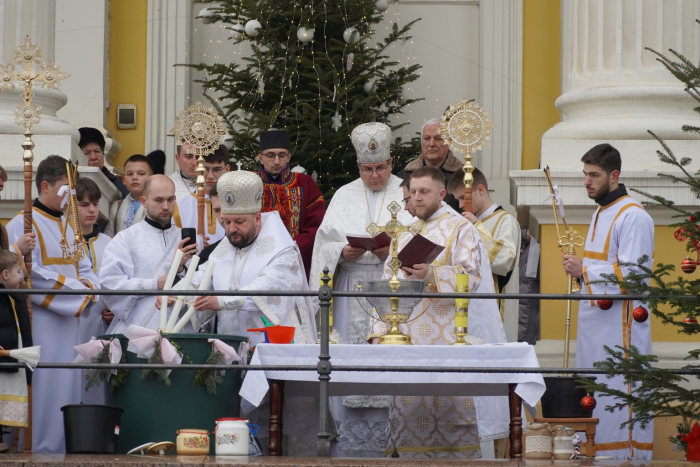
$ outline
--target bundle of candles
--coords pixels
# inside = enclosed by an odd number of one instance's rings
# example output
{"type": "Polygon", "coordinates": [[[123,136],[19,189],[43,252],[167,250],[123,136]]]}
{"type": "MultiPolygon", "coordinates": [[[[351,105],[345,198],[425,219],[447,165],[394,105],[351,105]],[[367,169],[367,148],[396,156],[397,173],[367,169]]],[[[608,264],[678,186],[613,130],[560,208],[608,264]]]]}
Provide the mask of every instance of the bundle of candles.
{"type": "MultiPolygon", "coordinates": [[[[177,333],[181,331],[189,320],[191,320],[195,313],[193,296],[192,302],[183,316],[178,320],[181,308],[185,301],[186,296],[178,296],[173,307],[170,317],[167,316],[168,300],[168,295],[161,296],[160,319],[159,328],[167,332],[177,333]]],[[[173,283],[179,267],[183,254],[182,250],[177,250],[170,268],[163,290],[166,291],[172,290],[173,283]]],[[[182,282],[181,290],[189,290],[193,275],[196,272],[200,257],[195,255],[190,261],[186,275],[182,282]]],[[[202,291],[206,290],[211,279],[216,262],[210,259],[207,264],[207,268],[197,290],[202,291]]]]}

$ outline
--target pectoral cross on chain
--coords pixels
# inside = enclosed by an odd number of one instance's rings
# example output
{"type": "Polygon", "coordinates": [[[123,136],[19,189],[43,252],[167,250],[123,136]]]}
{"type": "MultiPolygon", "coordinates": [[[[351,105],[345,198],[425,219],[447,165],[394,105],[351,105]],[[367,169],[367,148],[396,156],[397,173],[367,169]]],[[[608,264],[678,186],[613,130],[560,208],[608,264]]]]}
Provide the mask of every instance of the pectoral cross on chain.
{"type": "Polygon", "coordinates": [[[401,233],[405,232],[409,232],[415,235],[419,233],[420,229],[417,223],[407,226],[402,225],[397,219],[397,213],[401,210],[401,206],[396,201],[392,201],[387,208],[391,214],[391,220],[383,227],[378,226],[375,222],[370,223],[366,229],[367,232],[374,237],[380,232],[385,232],[391,239],[391,260],[388,264],[393,273],[392,281],[396,279],[396,274],[401,267],[401,263],[398,259],[398,240],[401,233]]]}

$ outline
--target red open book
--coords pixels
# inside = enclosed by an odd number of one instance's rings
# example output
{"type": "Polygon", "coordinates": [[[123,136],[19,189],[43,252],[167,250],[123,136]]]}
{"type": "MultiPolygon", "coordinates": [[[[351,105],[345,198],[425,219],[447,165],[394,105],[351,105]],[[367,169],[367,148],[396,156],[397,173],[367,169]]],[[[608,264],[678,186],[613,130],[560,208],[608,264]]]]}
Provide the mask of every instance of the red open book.
{"type": "Polygon", "coordinates": [[[401,261],[402,266],[411,268],[417,264],[431,264],[440,254],[444,249],[444,247],[436,244],[421,235],[415,235],[398,254],[398,260],[401,261]]]}
{"type": "Polygon", "coordinates": [[[370,251],[390,245],[391,239],[385,232],[381,232],[373,237],[366,235],[346,235],[346,239],[351,247],[360,248],[370,251]]]}

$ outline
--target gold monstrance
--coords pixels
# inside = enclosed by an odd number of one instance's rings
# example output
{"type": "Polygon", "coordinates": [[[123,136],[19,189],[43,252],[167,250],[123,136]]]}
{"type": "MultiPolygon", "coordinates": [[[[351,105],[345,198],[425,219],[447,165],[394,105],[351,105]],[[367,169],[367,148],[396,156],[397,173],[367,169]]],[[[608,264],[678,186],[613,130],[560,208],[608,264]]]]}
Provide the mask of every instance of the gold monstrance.
{"type": "Polygon", "coordinates": [[[451,106],[442,117],[442,121],[438,131],[451,149],[465,154],[464,173],[465,195],[464,210],[471,213],[472,197],[473,172],[475,168],[472,164],[472,153],[481,149],[490,138],[490,132],[496,126],[491,120],[487,112],[475,102],[464,99],[456,106],[451,106]]]}
{"type": "MultiPolygon", "coordinates": [[[[23,91],[23,106],[14,107],[15,123],[25,129],[24,133],[25,139],[22,144],[23,152],[24,192],[24,233],[32,233],[32,199],[33,151],[34,146],[31,129],[40,122],[42,109],[39,105],[32,107],[32,88],[34,83],[40,83],[43,89],[52,90],[58,89],[61,81],[70,77],[69,73],[62,71],[58,64],[44,62],[40,48],[31,42],[31,38],[27,34],[23,44],[17,46],[15,52],[14,63],[0,64],[0,92],[12,92],[15,88],[14,80],[22,83],[23,91]],[[22,67],[20,73],[15,73],[16,64],[22,67]],[[32,64],[36,63],[36,72],[32,64]]],[[[24,445],[25,453],[32,450],[32,409],[31,386],[29,386],[29,427],[25,430],[24,445]]],[[[30,251],[24,258],[26,274],[25,283],[31,289],[32,257],[30,251]]],[[[27,300],[27,306],[31,324],[32,311],[31,300],[27,300]]]]}
{"type": "MultiPolygon", "coordinates": [[[[464,212],[472,212],[472,187],[474,179],[472,173],[475,168],[472,164],[472,153],[482,148],[485,143],[490,139],[490,134],[495,125],[491,120],[488,113],[476,103],[464,99],[456,106],[451,106],[442,117],[442,122],[438,131],[452,150],[465,153],[465,161],[463,166],[465,191],[464,200],[464,212]]],[[[468,299],[458,299],[454,302],[456,306],[455,319],[455,332],[457,339],[454,344],[462,345],[471,343],[463,337],[467,335],[467,315],[468,299]]],[[[458,276],[457,291],[465,292],[468,290],[459,290],[460,285],[458,276]]],[[[468,276],[461,279],[468,284],[468,276]]]]}
{"type": "Polygon", "coordinates": [[[195,172],[197,176],[196,180],[198,208],[198,219],[197,234],[206,235],[204,215],[205,197],[205,178],[206,170],[203,165],[204,161],[203,157],[219,148],[222,139],[227,132],[222,116],[217,114],[212,107],[206,108],[199,102],[185,109],[178,115],[175,125],[171,131],[175,134],[176,143],[192,149],[197,157],[198,166],[195,172]]]}

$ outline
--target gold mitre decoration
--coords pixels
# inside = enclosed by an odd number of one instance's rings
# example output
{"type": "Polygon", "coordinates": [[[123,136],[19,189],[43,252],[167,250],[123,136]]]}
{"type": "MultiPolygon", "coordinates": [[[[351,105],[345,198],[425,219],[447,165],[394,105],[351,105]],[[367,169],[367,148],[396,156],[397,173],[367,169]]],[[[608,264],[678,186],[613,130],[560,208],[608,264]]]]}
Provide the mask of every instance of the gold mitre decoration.
{"type": "Polygon", "coordinates": [[[486,141],[490,139],[491,130],[496,126],[490,118],[488,113],[480,106],[472,101],[468,101],[464,99],[456,106],[450,106],[443,116],[441,124],[438,132],[448,144],[452,150],[466,154],[470,154],[482,148],[486,141]]]}
{"type": "Polygon", "coordinates": [[[185,145],[192,147],[194,156],[205,156],[213,152],[218,149],[221,143],[222,137],[226,135],[227,129],[222,116],[217,113],[212,107],[205,108],[199,101],[191,106],[184,109],[178,116],[175,125],[171,131],[174,135],[178,144],[185,145]]]}

